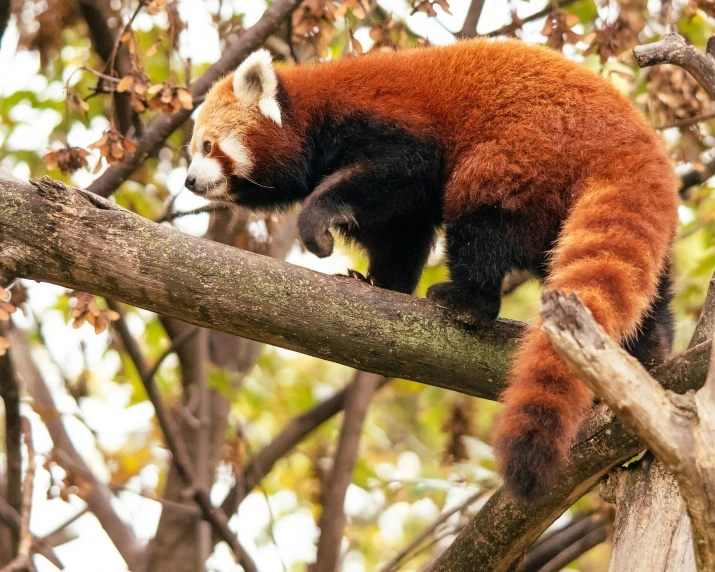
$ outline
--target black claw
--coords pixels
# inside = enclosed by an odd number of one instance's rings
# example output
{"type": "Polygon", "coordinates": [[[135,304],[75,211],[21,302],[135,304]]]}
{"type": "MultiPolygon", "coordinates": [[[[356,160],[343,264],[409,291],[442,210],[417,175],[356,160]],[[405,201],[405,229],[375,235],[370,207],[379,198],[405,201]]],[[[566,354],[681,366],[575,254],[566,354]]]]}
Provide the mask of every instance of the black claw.
{"type": "Polygon", "coordinates": [[[370,275],[366,276],[361,273],[357,271],[352,269],[348,269],[346,275],[347,277],[355,279],[373,286],[375,286],[375,281],[370,275]]]}

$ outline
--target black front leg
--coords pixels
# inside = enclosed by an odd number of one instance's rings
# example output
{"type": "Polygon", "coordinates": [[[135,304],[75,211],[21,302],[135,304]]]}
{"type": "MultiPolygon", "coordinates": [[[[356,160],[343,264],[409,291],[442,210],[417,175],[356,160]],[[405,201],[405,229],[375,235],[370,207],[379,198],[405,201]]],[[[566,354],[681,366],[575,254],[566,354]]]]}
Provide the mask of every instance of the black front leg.
{"type": "Polygon", "coordinates": [[[455,310],[461,319],[470,322],[492,321],[498,317],[501,304],[501,289],[503,280],[507,272],[521,262],[523,249],[515,238],[523,237],[524,231],[519,232],[507,217],[504,217],[498,209],[484,208],[476,212],[465,215],[447,225],[446,232],[448,263],[451,281],[436,284],[430,287],[426,296],[440,305],[455,310]]]}
{"type": "Polygon", "coordinates": [[[331,231],[339,231],[366,249],[369,260],[369,283],[391,290],[411,293],[416,286],[433,242],[436,229],[441,220],[441,201],[439,188],[434,182],[434,173],[423,173],[408,162],[397,163],[389,161],[390,155],[386,153],[385,161],[365,161],[339,170],[326,178],[306,200],[298,220],[300,236],[308,250],[320,257],[332,254],[334,240],[331,231]]]}
{"type": "Polygon", "coordinates": [[[434,241],[437,226],[430,219],[420,218],[420,212],[413,216],[407,219],[398,219],[383,228],[365,231],[354,238],[367,250],[369,260],[368,277],[372,284],[389,290],[411,294],[415,290],[434,241]]]}

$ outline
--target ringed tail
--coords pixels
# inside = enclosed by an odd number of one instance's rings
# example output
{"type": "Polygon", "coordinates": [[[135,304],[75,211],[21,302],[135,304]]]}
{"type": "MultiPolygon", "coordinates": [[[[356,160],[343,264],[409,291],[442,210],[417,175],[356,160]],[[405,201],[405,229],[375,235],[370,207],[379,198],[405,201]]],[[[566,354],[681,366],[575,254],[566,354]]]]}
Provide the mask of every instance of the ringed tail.
{"type": "MultiPolygon", "coordinates": [[[[657,303],[659,279],[666,268],[677,225],[677,192],[671,168],[666,157],[658,157],[658,150],[651,147],[649,151],[634,152],[614,161],[607,176],[584,181],[559,235],[557,245],[552,254],[546,287],[577,293],[609,335],[619,342],[627,341],[633,335],[652,304],[657,303]]],[[[592,403],[592,393],[556,354],[538,325],[527,331],[514,360],[507,388],[500,397],[504,407],[498,423],[495,439],[495,451],[506,485],[520,499],[534,501],[545,495],[556,483],[582,419],[592,403]]]]}

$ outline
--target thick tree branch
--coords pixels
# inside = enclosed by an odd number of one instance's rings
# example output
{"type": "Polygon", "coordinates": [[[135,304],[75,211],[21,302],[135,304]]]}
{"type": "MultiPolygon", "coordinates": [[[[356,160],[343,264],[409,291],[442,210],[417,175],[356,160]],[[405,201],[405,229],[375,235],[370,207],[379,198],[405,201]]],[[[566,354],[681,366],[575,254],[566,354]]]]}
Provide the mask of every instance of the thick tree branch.
{"type": "Polygon", "coordinates": [[[692,75],[711,98],[715,99],[715,59],[708,53],[702,54],[695,47],[688,45],[683,37],[674,33],[669,33],[657,42],[635,47],[633,51],[638,65],[642,68],[666,63],[680,66],[692,75]]]}
{"type": "Polygon", "coordinates": [[[316,572],[335,572],[339,562],[343,532],[345,523],[344,504],[346,491],[351,481],[358,453],[360,438],[365,417],[371,400],[380,383],[380,376],[358,372],[346,398],[345,412],[332,472],[324,499],[321,516],[319,521],[320,533],[317,550],[317,560],[313,569],[316,572]]]}
{"type": "MultiPolygon", "coordinates": [[[[264,42],[295,9],[302,0],[278,0],[267,8],[260,20],[240,36],[237,41],[226,50],[220,60],[211,66],[190,88],[194,100],[203,96],[218,79],[231,71],[254,50],[261,46],[264,42]]],[[[158,115],[136,143],[137,151],[122,162],[112,166],[90,185],[87,190],[104,197],[108,197],[151,155],[157,152],[167,138],[190,117],[192,111],[182,109],[179,113],[158,115]]]]}
{"type": "MultiPolygon", "coordinates": [[[[500,572],[508,570],[520,559],[528,547],[569,507],[596,484],[614,466],[635,455],[644,448],[642,442],[625,428],[604,404],[593,409],[582,425],[577,441],[572,447],[568,463],[557,486],[544,499],[533,505],[526,505],[517,500],[504,488],[500,488],[487,502],[477,515],[439,559],[429,568],[430,572],[445,572],[464,569],[500,572]]],[[[665,388],[681,393],[701,387],[705,379],[710,357],[710,341],[699,345],[655,368],[651,373],[665,388]]]]}
{"type": "Polygon", "coordinates": [[[542,315],[544,323],[542,328],[559,355],[569,366],[619,417],[624,423],[644,439],[652,450],[676,477],[690,516],[698,570],[709,571],[715,568],[715,359],[711,364],[705,384],[697,393],[680,396],[665,391],[657,381],[648,374],[639,363],[623,351],[618,344],[609,338],[577,296],[552,291],[544,294],[542,315]]]}
{"type": "Polygon", "coordinates": [[[351,279],[327,276],[275,260],[182,234],[149,221],[96,196],[45,178],[33,185],[0,176],[0,274],[41,280],[104,296],[199,325],[279,346],[389,377],[401,377],[494,400],[503,386],[512,351],[524,326],[500,319],[487,329],[470,327],[452,317],[450,312],[424,300],[375,288],[351,279]]]}

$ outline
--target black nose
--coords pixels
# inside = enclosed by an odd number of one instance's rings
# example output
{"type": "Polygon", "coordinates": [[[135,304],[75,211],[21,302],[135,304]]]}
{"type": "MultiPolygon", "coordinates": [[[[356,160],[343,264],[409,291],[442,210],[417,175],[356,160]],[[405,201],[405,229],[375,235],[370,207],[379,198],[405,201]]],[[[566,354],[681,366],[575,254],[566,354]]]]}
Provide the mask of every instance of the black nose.
{"type": "Polygon", "coordinates": [[[195,191],[196,181],[196,177],[193,175],[188,175],[186,178],[185,183],[185,187],[191,191],[195,191]]]}

